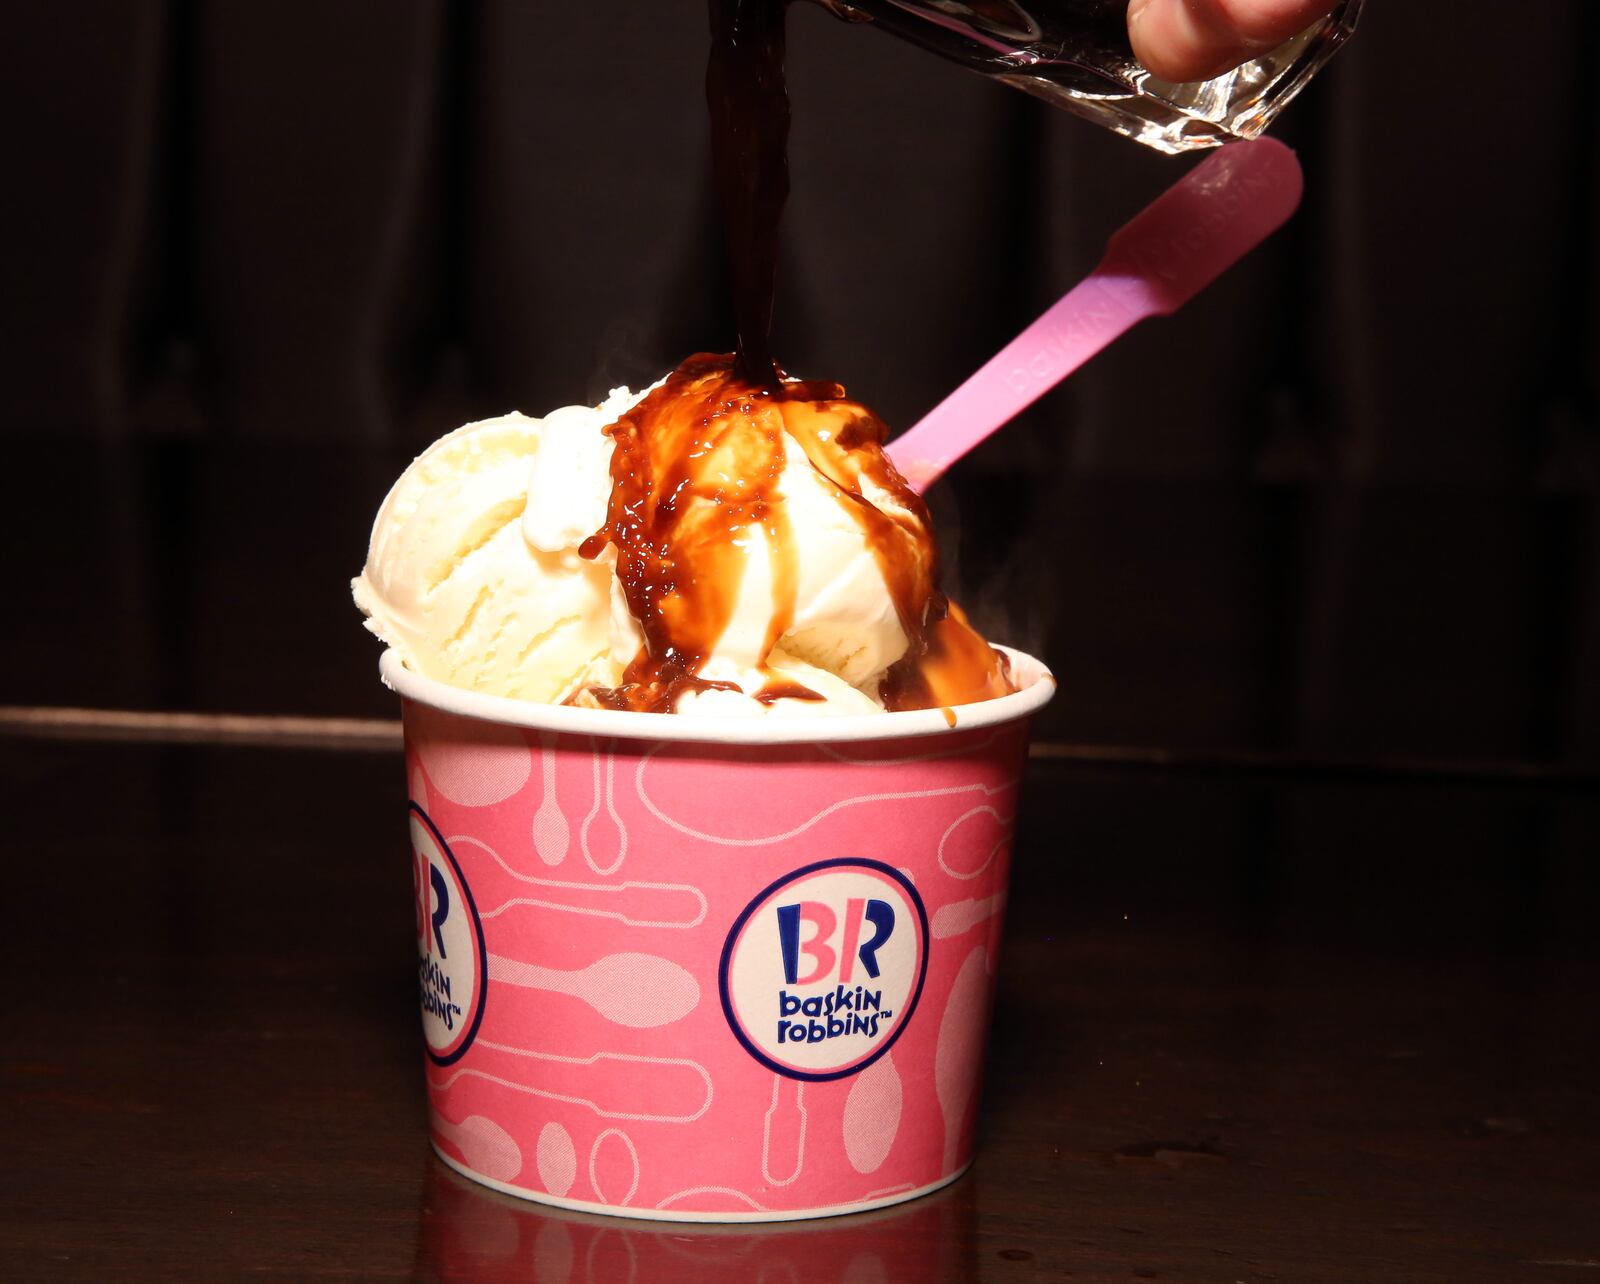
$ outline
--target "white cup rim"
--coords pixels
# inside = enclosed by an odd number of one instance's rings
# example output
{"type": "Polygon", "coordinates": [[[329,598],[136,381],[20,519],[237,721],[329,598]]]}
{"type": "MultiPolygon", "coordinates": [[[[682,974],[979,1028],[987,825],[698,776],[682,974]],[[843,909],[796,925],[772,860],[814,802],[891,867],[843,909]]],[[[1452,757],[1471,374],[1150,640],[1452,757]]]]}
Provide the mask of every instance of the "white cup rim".
{"type": "Polygon", "coordinates": [[[1019,690],[1003,697],[954,707],[860,715],[797,717],[681,716],[548,705],[457,688],[413,671],[392,647],[380,659],[380,675],[385,684],[406,699],[461,717],[547,732],[637,740],[750,745],[778,745],[869,741],[945,735],[1013,722],[1033,714],[1053,697],[1057,683],[1047,667],[1035,658],[1010,648],[998,647],[1010,659],[1013,677],[1022,684],[1019,690]]]}

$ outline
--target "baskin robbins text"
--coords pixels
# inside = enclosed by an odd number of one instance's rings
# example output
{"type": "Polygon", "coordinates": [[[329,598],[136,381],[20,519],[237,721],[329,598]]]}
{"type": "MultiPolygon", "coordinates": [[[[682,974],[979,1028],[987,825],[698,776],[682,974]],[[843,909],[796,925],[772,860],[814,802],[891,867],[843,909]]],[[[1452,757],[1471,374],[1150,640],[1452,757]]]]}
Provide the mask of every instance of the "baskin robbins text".
{"type": "Polygon", "coordinates": [[[776,907],[785,983],[798,988],[832,976],[837,964],[840,978],[827,992],[803,995],[781,988],[778,997],[776,1040],[778,1044],[816,1043],[856,1034],[874,1040],[895,1014],[883,1006],[883,989],[852,982],[853,967],[858,961],[870,981],[881,975],[877,954],[895,930],[895,909],[880,899],[852,898],[845,908],[845,937],[837,953],[830,944],[837,926],[834,911],[825,904],[811,900],[776,907]],[[861,928],[870,923],[874,935],[861,941],[861,928]],[[800,975],[801,955],[811,963],[804,976],[800,975]],[[803,923],[813,928],[806,940],[800,937],[803,923]]]}

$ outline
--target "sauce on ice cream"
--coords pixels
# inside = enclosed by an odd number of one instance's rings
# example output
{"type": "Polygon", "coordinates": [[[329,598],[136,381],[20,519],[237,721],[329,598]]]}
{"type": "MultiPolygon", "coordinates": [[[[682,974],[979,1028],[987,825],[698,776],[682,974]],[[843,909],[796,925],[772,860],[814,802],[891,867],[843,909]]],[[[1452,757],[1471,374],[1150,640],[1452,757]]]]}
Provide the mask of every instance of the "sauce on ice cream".
{"type": "Polygon", "coordinates": [[[616,575],[645,640],[616,688],[590,688],[589,695],[604,707],[667,712],[684,692],[732,686],[698,676],[733,618],[753,538],[763,539],[771,551],[773,599],[762,654],[765,683],[757,699],[821,699],[817,694],[764,668],[766,657],[794,623],[800,550],[780,485],[787,448],[798,448],[857,526],[875,560],[909,644],[905,655],[887,671],[876,694],[889,711],[971,703],[1011,691],[1006,660],[969,627],[959,609],[938,591],[938,555],[925,506],[881,450],[887,428],[834,382],[778,379],[770,388],[741,374],[732,355],[700,354],[683,363],[658,388],[606,430],[612,436],[611,489],[606,525],[582,545],[584,557],[597,557],[609,543],[617,549],[616,575]]]}
{"type": "Polygon", "coordinates": [[[738,353],[695,355],[607,430],[614,442],[607,522],[582,548],[584,557],[597,558],[608,544],[616,548],[618,579],[644,641],[616,688],[589,688],[586,696],[609,708],[669,712],[685,692],[734,686],[699,676],[734,616],[753,538],[763,539],[771,553],[772,606],[759,664],[765,681],[756,699],[820,700],[820,695],[768,668],[767,658],[793,623],[800,575],[799,546],[780,484],[788,448],[798,447],[857,525],[882,575],[909,647],[875,692],[887,710],[932,708],[988,699],[1013,690],[1006,660],[970,628],[959,609],[938,590],[938,555],[925,505],[885,457],[885,424],[833,382],[788,380],[775,362],[769,346],[779,226],[789,187],[787,156],[789,106],[784,77],[784,0],[710,0],[712,47],[706,80],[715,172],[731,272],[738,353]]]}

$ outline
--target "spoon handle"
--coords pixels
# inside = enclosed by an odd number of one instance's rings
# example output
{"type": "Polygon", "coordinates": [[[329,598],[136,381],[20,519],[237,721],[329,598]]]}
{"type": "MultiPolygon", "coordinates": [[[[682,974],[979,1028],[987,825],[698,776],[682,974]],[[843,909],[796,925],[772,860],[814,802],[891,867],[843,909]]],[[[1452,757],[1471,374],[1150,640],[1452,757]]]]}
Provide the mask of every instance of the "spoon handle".
{"type": "Polygon", "coordinates": [[[887,450],[892,462],[918,492],[924,491],[952,464],[1138,322],[1150,316],[1171,314],[1288,220],[1300,201],[1304,181],[1293,151],[1271,139],[1260,139],[1226,146],[1189,171],[1181,180],[1112,236],[1100,265],[887,450]]]}

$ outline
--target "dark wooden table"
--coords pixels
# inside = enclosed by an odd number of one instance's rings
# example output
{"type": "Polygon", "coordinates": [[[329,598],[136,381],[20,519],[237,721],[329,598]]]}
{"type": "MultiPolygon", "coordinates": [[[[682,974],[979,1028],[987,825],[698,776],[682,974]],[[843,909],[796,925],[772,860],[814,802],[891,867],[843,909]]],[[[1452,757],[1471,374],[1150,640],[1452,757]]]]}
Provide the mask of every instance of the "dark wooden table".
{"type": "Polygon", "coordinates": [[[3,926],[11,1031],[0,1071],[8,1137],[0,1151],[0,1277],[13,1281],[274,1279],[623,1281],[1182,1280],[1583,1281],[1600,1268],[1600,950],[1600,801],[1592,781],[1441,778],[1181,764],[1167,768],[1047,761],[1033,763],[994,1028],[982,1147],[975,1171],[946,1191],[898,1210],[778,1228],[699,1229],[547,1212],[463,1182],[431,1156],[424,1135],[399,763],[391,752],[50,740],[15,734],[0,740],[0,775],[7,787],[3,926]]]}

